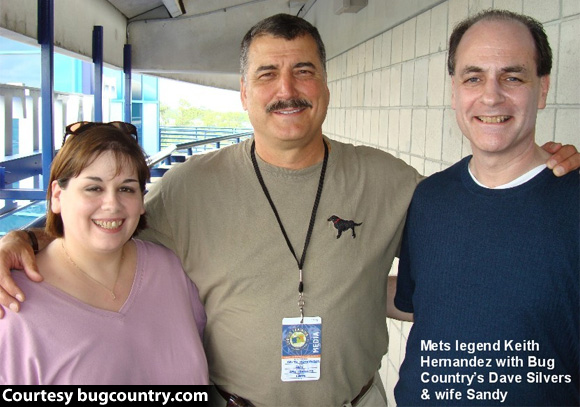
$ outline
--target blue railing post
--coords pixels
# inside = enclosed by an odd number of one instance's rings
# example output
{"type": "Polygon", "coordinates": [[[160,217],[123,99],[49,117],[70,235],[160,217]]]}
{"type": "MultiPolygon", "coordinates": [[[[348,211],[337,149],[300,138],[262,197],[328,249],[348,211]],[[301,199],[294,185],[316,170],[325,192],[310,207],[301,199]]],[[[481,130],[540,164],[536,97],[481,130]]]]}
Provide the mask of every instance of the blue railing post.
{"type": "Polygon", "coordinates": [[[132,83],[131,68],[132,64],[131,55],[131,51],[132,49],[130,44],[125,44],[123,51],[123,59],[124,81],[124,121],[130,123],[132,118],[132,110],[131,112],[132,104],[131,105],[132,98],[132,83]]]}
{"type": "Polygon", "coordinates": [[[103,97],[102,93],[103,77],[103,26],[93,26],[93,47],[94,79],[94,111],[95,121],[99,122],[103,122],[103,97]]]}
{"type": "Polygon", "coordinates": [[[54,70],[54,0],[38,0],[38,41],[41,47],[41,109],[42,161],[42,165],[43,187],[45,192],[48,188],[49,176],[51,163],[53,158],[54,150],[53,104],[54,70]]]}

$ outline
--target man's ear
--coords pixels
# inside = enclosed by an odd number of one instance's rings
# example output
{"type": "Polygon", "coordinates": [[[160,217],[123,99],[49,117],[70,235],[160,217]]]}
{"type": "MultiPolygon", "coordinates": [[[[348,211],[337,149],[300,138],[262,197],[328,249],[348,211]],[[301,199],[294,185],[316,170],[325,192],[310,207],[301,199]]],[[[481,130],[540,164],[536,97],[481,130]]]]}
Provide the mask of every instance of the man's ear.
{"type": "Polygon", "coordinates": [[[538,109],[544,109],[546,105],[548,90],[549,92],[550,82],[550,75],[547,75],[540,77],[540,93],[541,91],[538,101],[538,109]]]}
{"type": "Polygon", "coordinates": [[[455,109],[455,91],[454,93],[455,85],[455,81],[454,76],[451,76],[451,106],[454,111],[455,109]]]}
{"type": "Polygon", "coordinates": [[[245,81],[243,76],[241,76],[240,79],[240,96],[243,109],[247,111],[246,96],[246,90],[245,81]]]}

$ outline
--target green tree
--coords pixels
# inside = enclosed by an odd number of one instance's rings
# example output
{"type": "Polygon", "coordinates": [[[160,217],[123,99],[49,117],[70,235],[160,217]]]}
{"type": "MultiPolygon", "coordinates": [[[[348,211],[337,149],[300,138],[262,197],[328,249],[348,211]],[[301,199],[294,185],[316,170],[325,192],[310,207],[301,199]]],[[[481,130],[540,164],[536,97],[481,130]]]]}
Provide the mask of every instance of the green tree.
{"type": "Polygon", "coordinates": [[[218,112],[203,108],[194,107],[186,100],[180,98],[177,109],[173,109],[166,105],[160,104],[160,121],[161,125],[172,126],[211,127],[249,128],[250,124],[247,113],[243,112],[218,112]]]}

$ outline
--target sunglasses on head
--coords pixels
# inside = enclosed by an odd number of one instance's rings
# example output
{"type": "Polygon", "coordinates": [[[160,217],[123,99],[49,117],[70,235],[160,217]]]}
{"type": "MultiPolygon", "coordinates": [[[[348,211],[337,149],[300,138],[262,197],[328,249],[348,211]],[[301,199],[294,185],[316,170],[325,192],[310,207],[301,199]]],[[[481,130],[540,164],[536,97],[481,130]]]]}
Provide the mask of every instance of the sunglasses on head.
{"type": "Polygon", "coordinates": [[[137,133],[137,129],[133,124],[120,121],[115,121],[107,123],[97,122],[80,121],[69,125],[66,127],[64,136],[63,137],[63,145],[67,139],[69,135],[78,135],[91,128],[99,126],[110,126],[116,128],[120,130],[124,133],[133,137],[138,142],[137,133]]]}

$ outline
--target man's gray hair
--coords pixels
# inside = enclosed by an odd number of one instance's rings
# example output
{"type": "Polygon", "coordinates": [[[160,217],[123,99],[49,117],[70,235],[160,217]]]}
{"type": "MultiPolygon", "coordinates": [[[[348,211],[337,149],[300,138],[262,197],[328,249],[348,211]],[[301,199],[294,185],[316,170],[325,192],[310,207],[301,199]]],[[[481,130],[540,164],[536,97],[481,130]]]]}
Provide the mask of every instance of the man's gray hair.
{"type": "Polygon", "coordinates": [[[276,38],[283,38],[287,40],[292,40],[298,37],[309,35],[315,40],[320,60],[324,73],[326,73],[326,53],[324,44],[317,29],[307,21],[299,17],[287,14],[278,14],[260,21],[249,30],[244,37],[241,44],[240,65],[240,72],[244,81],[247,75],[248,55],[250,46],[253,40],[258,37],[264,35],[270,35],[276,38]]]}

